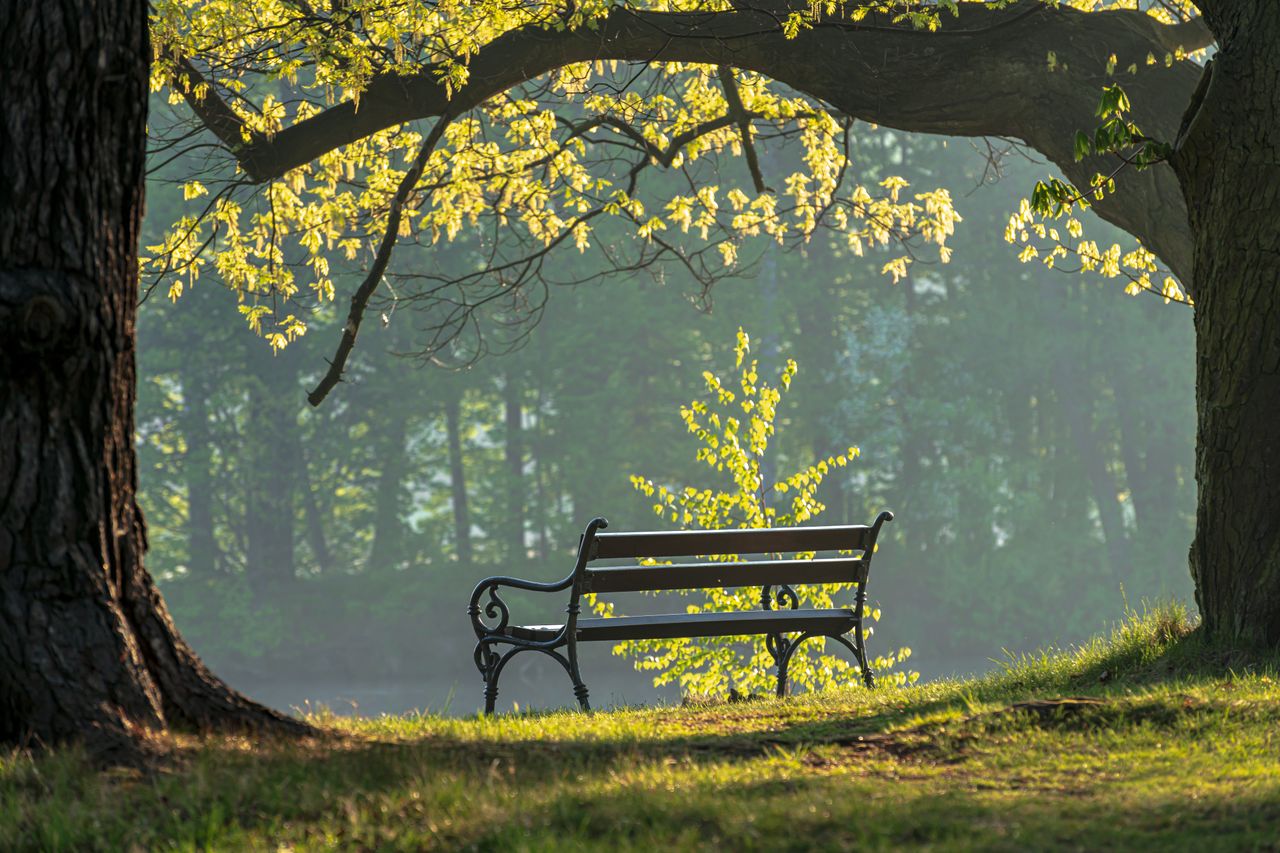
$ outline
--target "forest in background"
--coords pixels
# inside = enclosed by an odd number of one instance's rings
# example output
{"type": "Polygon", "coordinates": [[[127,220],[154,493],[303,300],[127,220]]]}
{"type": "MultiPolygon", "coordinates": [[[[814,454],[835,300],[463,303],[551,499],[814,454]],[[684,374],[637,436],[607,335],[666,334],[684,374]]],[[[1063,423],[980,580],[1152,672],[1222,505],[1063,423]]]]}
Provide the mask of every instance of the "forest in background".
{"type": "MultiPolygon", "coordinates": [[[[469,660],[471,639],[463,605],[475,580],[497,572],[549,579],[565,575],[578,535],[590,516],[605,515],[618,530],[665,526],[627,480],[633,473],[676,484],[710,484],[678,415],[678,407],[703,392],[701,373],[731,368],[734,333],[740,325],[752,335],[766,376],[793,357],[801,368],[779,419],[775,464],[784,472],[857,444],[861,459],[823,483],[824,523],[866,523],[881,507],[894,509],[869,590],[886,612],[872,646],[911,645],[918,666],[1083,639],[1144,598],[1191,597],[1186,555],[1194,521],[1192,343],[1191,312],[1147,295],[1125,297],[1121,284],[1022,264],[1000,236],[1017,197],[1049,168],[1011,154],[995,187],[991,161],[968,141],[863,132],[856,158],[865,175],[891,169],[919,187],[949,186],[961,215],[950,265],[917,264],[908,280],[892,285],[875,251],[860,259],[820,234],[800,252],[768,252],[712,290],[713,310],[699,311],[700,286],[673,268],[555,290],[523,348],[454,372],[393,354],[414,351],[419,322],[410,305],[387,305],[364,329],[348,381],[318,410],[306,405],[305,390],[326,367],[345,308],[343,299],[309,317],[310,331],[277,356],[243,326],[230,296],[208,272],[173,305],[158,291],[140,309],[139,489],[150,526],[150,563],[182,631],[216,671],[230,678],[420,679],[445,657],[469,660]]],[[[171,220],[180,192],[159,170],[149,188],[149,236],[171,220]]],[[[465,240],[431,249],[405,247],[394,260],[401,272],[437,264],[437,254],[473,251],[465,240]]],[[[571,252],[551,263],[574,264],[571,252]]]]}

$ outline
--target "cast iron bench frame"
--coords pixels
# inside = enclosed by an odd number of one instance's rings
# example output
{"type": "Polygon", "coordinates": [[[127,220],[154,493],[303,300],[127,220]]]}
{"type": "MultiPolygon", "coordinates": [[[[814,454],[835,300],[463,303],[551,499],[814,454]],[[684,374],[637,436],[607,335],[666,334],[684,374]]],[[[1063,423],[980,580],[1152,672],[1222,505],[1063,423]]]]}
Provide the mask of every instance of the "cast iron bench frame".
{"type": "Polygon", "coordinates": [[[866,687],[874,687],[874,677],[866,658],[863,624],[869,568],[879,531],[894,514],[883,510],[869,527],[858,525],[702,531],[599,533],[608,526],[604,517],[591,520],[581,538],[575,567],[569,576],[557,582],[538,582],[506,576],[487,577],[474,588],[468,610],[478,640],[473,657],[485,684],[485,714],[494,713],[500,674],[512,657],[526,651],[542,652],[560,663],[570,677],[580,708],[589,711],[588,692],[579,672],[577,645],[581,642],[762,634],[777,669],[777,696],[786,696],[788,665],[797,648],[808,639],[821,636],[836,640],[856,656],[866,687]],[[741,587],[761,585],[761,609],[748,611],[580,619],[582,594],[741,587]],[[498,593],[500,587],[542,592],[570,591],[566,622],[561,625],[512,626],[509,609],[498,593]],[[861,554],[830,559],[684,563],[678,565],[589,567],[596,559],[769,555],[821,551],[857,551],[861,554]],[[793,585],[810,583],[855,583],[855,603],[853,609],[801,610],[793,585]]]}

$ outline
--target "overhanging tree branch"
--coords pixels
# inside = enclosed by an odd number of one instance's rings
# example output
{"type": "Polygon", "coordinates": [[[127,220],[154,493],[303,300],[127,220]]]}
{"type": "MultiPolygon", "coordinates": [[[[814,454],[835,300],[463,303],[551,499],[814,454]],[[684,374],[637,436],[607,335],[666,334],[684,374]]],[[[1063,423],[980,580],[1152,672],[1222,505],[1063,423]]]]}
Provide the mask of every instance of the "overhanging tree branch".
{"type": "Polygon", "coordinates": [[[721,65],[718,69],[718,76],[723,89],[730,114],[738,124],[744,156],[757,193],[768,192],[751,135],[751,122],[744,105],[731,68],[721,65]]]}
{"type": "MultiPolygon", "coordinates": [[[[205,76],[195,67],[187,57],[178,57],[176,61],[179,73],[174,83],[193,112],[200,120],[222,143],[226,149],[240,158],[242,153],[251,143],[263,141],[261,135],[250,131],[245,123],[217,93],[205,76]]],[[[258,179],[251,170],[246,169],[251,178],[258,179]]]]}
{"type": "MultiPolygon", "coordinates": [[[[900,26],[825,20],[789,39],[784,35],[778,13],[756,9],[711,13],[645,12],[618,6],[593,27],[559,32],[531,26],[510,32],[485,45],[470,59],[468,83],[448,94],[435,65],[413,75],[377,75],[362,94],[359,108],[347,101],[275,133],[237,146],[227,142],[226,107],[192,105],[255,181],[271,181],[327,152],[394,124],[451,113],[457,116],[495,95],[568,64],[598,60],[697,62],[753,70],[822,100],[849,116],[906,131],[1021,139],[1053,161],[1074,184],[1083,185],[1115,164],[1109,155],[1075,161],[1074,132],[1094,127],[1098,93],[1113,77],[1106,69],[1113,54],[1120,69],[1135,69],[1123,81],[1134,106],[1132,118],[1150,137],[1172,140],[1200,73],[1191,63],[1147,64],[1148,55],[1162,56],[1175,41],[1188,48],[1202,44],[1208,31],[1200,24],[1163,25],[1137,10],[1088,13],[1046,6],[1041,0],[1024,0],[1000,11],[969,3],[936,34],[900,26]]],[[[1192,269],[1186,210],[1179,185],[1168,166],[1124,173],[1117,192],[1094,205],[1096,213],[1142,240],[1189,286],[1192,269]]]]}
{"type": "Polygon", "coordinates": [[[1156,31],[1158,38],[1170,53],[1180,50],[1189,52],[1206,48],[1214,44],[1215,38],[1209,27],[1203,18],[1198,17],[1191,20],[1159,28],[1156,31]]]}
{"type": "Polygon", "coordinates": [[[385,231],[371,267],[365,279],[353,295],[348,316],[339,345],[327,371],[315,388],[308,395],[308,403],[317,407],[340,381],[347,361],[356,341],[365,310],[370,299],[380,283],[389,263],[397,238],[405,204],[421,176],[429,159],[439,142],[451,118],[447,114],[440,117],[423,143],[413,163],[399,184],[389,210],[385,231]]]}

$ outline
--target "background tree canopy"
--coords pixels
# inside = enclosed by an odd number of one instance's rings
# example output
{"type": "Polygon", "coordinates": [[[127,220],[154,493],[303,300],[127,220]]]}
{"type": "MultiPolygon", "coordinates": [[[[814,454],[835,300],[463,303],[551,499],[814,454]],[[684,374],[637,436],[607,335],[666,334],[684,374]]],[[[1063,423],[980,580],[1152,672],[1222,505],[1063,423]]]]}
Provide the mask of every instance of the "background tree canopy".
{"type": "MultiPolygon", "coordinates": [[[[532,575],[560,577],[585,517],[604,512],[620,530],[661,524],[627,478],[635,471],[673,485],[707,479],[690,453],[678,407],[705,392],[701,372],[733,367],[728,345],[738,324],[754,331],[764,370],[778,371],[788,356],[801,366],[779,419],[779,471],[859,445],[862,456],[826,479],[819,493],[829,522],[865,523],[880,506],[900,511],[877,562],[875,591],[889,613],[873,641],[877,654],[910,643],[914,666],[927,673],[980,665],[1000,651],[1081,639],[1144,598],[1190,594],[1185,558],[1194,506],[1190,311],[1149,296],[1126,298],[1123,281],[1073,275],[1019,262],[1002,237],[1012,188],[1024,188],[1045,168],[1013,150],[995,161],[985,145],[862,128],[857,155],[871,183],[895,172],[915,186],[939,186],[964,202],[951,264],[920,264],[899,284],[882,275],[883,254],[856,255],[842,236],[820,233],[799,251],[781,252],[769,243],[740,259],[747,274],[716,283],[711,313],[703,312],[703,284],[685,270],[671,268],[585,286],[552,288],[539,328],[522,349],[457,372],[394,356],[417,346],[417,313],[392,300],[356,350],[340,393],[314,410],[297,390],[315,381],[340,319],[333,311],[310,314],[311,332],[275,356],[238,324],[208,322],[229,300],[203,279],[175,305],[156,298],[145,304],[140,329],[144,379],[140,407],[142,476],[152,534],[151,562],[185,632],[219,670],[252,684],[295,677],[299,692],[325,680],[425,681],[419,701],[439,703],[455,681],[464,692],[471,681],[466,619],[451,591],[528,561],[532,575]],[[435,658],[416,652],[428,636],[455,645],[435,658]]],[[[396,264],[410,270],[475,258],[474,231],[440,247],[401,246],[396,264]]],[[[152,191],[151,227],[167,226],[181,201],[177,186],[152,191]]],[[[564,279],[585,277],[597,260],[571,251],[554,261],[564,279]]]]}
{"type": "MultiPolygon", "coordinates": [[[[1111,82],[1134,91],[1125,113],[1153,131],[1167,128],[1164,102],[1188,96],[1198,70],[1186,54],[1208,42],[1190,4],[1151,4],[1145,15],[1095,2],[942,6],[737,4],[617,5],[168,2],[155,7],[153,84],[170,102],[152,112],[158,171],[171,186],[149,219],[151,286],[188,301],[210,274],[233,291],[247,324],[282,355],[270,359],[228,328],[244,367],[205,371],[193,360],[176,376],[157,365],[159,415],[145,453],[169,486],[151,518],[166,521],[156,554],[206,652],[252,674],[274,653],[306,670],[320,644],[361,672],[371,643],[394,674],[421,620],[437,621],[432,590],[516,561],[553,559],[587,515],[605,511],[628,526],[648,524],[621,474],[663,462],[674,481],[686,466],[672,448],[675,409],[738,321],[805,367],[784,455],[824,454],[856,442],[869,454],[821,497],[847,522],[888,501],[907,512],[885,590],[913,603],[886,631],[927,650],[921,631],[946,640],[946,666],[1009,647],[1084,636],[1120,609],[1124,598],[1187,592],[1179,564],[1192,515],[1187,318],[1117,301],[1120,289],[1183,297],[1170,272],[1188,273],[1185,224],[1140,232],[1170,265],[1088,216],[1045,222],[1018,196],[1050,170],[1006,133],[1035,143],[1086,189],[1113,175],[1125,192],[1102,192],[1097,209],[1123,226],[1171,207],[1167,175],[1120,168],[1073,140],[1111,82]],[[874,99],[826,76],[795,51],[838,49],[846,66],[850,39],[893,50],[855,70],[875,76],[874,99]],[[893,124],[926,113],[924,130],[988,134],[985,150],[884,131],[858,118],[893,124]],[[321,399],[343,371],[355,384],[331,411],[306,415],[289,396],[303,382],[321,399]],[[1004,55],[958,72],[948,63],[976,39],[999,39],[1004,55]],[[382,321],[371,351],[346,361],[366,311],[382,321]],[[423,362],[471,371],[409,373],[379,352],[414,354],[423,362]],[[1096,19],[1123,23],[1104,45],[1081,45],[1096,19]],[[360,612],[399,627],[371,640],[360,612]],[[1061,97],[1049,117],[1012,102],[1061,97]],[[960,264],[948,268],[960,214],[966,217],[960,264]],[[331,305],[337,292],[355,291],[345,319],[331,305]],[[334,367],[319,372],[334,337],[342,341],[334,367]],[[1042,617],[1069,599],[1051,628],[1042,617]],[[1003,175],[1000,191],[973,192],[1003,175]],[[1003,31],[1036,33],[1027,45],[1003,31]],[[245,630],[218,630],[231,617],[245,630]]],[[[156,303],[167,326],[191,316],[156,303]]],[[[185,350],[196,327],[172,337],[185,350]]]]}
{"type": "Polygon", "coordinates": [[[1185,223],[1143,232],[1169,266],[1091,217],[1044,223],[1018,196],[1049,170],[1003,133],[1035,143],[1085,188],[1104,170],[1125,192],[1103,192],[1097,209],[1123,226],[1180,205],[1165,174],[1122,169],[1073,142],[1081,120],[1091,127],[1104,84],[1120,79],[1138,105],[1125,104],[1143,128],[1167,129],[1166,102],[1188,96],[1199,70],[1186,54],[1208,42],[1190,4],[1070,4],[838,5],[816,9],[783,4],[469,4],[167,2],[156,7],[153,82],[173,107],[152,113],[170,189],[151,216],[152,280],[176,300],[211,272],[236,293],[241,313],[281,356],[267,360],[240,339],[245,367],[202,382],[196,441],[242,436],[244,453],[182,453],[190,377],[166,378],[149,459],[168,482],[163,560],[176,602],[196,602],[203,647],[253,672],[266,649],[290,647],[299,667],[318,642],[360,660],[369,641],[351,606],[400,603],[382,658],[391,669],[442,579],[478,566],[551,558],[587,515],[605,511],[629,527],[646,523],[620,474],[663,463],[677,481],[682,465],[661,428],[738,321],[805,368],[784,453],[822,455],[856,442],[868,455],[822,497],[846,522],[887,501],[907,512],[887,589],[913,603],[887,631],[926,649],[921,628],[947,639],[949,664],[985,652],[1086,635],[1131,596],[1186,593],[1179,563],[1190,524],[1188,318],[1118,301],[1119,289],[1183,296],[1166,269],[1188,273],[1185,223]],[[536,321],[546,330],[515,355],[460,373],[407,374],[375,351],[397,351],[450,368],[520,347],[536,321]],[[319,384],[317,403],[345,365],[354,385],[332,411],[307,416],[287,397],[299,383],[319,384]],[[983,157],[970,147],[883,131],[858,118],[895,123],[990,136],[983,157]],[[370,352],[345,362],[367,302],[384,325],[370,352]],[[969,194],[960,263],[950,268],[959,196],[969,194]],[[977,39],[1000,42],[991,62],[956,64],[977,39]],[[296,598],[264,583],[311,589],[345,582],[346,594],[296,598]],[[828,75],[839,66],[875,78],[875,96],[828,75]],[[356,293],[345,324],[331,305],[337,281],[356,293]],[[1102,45],[1082,45],[1097,19],[1122,26],[1102,45]],[[849,43],[873,45],[884,57],[850,65],[849,43]],[[1024,112],[1034,98],[1062,99],[1049,114],[1024,112]],[[342,339],[335,368],[319,373],[332,338],[342,339]],[[215,628],[231,613],[246,625],[230,635],[215,628]],[[280,619],[260,619],[260,605],[296,611],[280,619]],[[604,279],[608,287],[578,291],[563,285],[604,279]],[[403,582],[422,583],[421,596],[398,596],[403,582]],[[971,193],[1007,171],[999,191],[971,193]],[[1042,615],[1071,600],[1051,629],[1042,615]],[[687,310],[717,299],[711,318],[687,310]],[[264,646],[262,625],[280,628],[264,646]]]}
{"type": "MultiPolygon", "coordinates": [[[[918,243],[933,243],[945,263],[956,215],[946,189],[913,189],[893,171],[869,182],[854,152],[857,119],[927,131],[1020,137],[1050,156],[1088,191],[1103,173],[1113,181],[1116,160],[1079,144],[1105,84],[1124,77],[1139,106],[1132,116],[1150,133],[1171,133],[1168,101],[1189,96],[1198,68],[1184,53],[1209,43],[1187,3],[1154,3],[1148,13],[1097,11],[1129,4],[953,3],[916,7],[894,2],[793,7],[780,3],[578,4],[341,2],[319,11],[308,3],[178,0],[155,7],[153,87],[186,108],[151,120],[169,162],[182,162],[184,209],[151,248],[145,266],[174,299],[209,266],[237,293],[247,323],[278,350],[304,332],[308,303],[331,301],[338,269],[363,273],[333,369],[312,396],[313,405],[337,382],[367,304],[388,274],[397,298],[415,305],[424,319],[416,347],[426,356],[466,362],[493,348],[506,350],[540,311],[539,287],[573,281],[548,261],[561,247],[594,254],[596,264],[572,265],[580,279],[661,264],[680,266],[706,286],[734,270],[744,240],[805,241],[824,223],[838,229],[853,252],[893,244],[880,263],[894,281],[906,276],[918,243]],[[395,243],[453,240],[473,230],[475,253],[438,253],[410,275],[390,262],[395,243]],[[1126,41],[1104,58],[1090,45],[1073,72],[1067,60],[1099,19],[1118,17],[1126,41]],[[957,60],[977,40],[999,40],[1006,54],[978,64],[957,60]],[[1051,115],[1026,115],[1026,99],[1063,99],[1051,115]],[[860,74],[876,81],[874,96],[843,84],[860,74]],[[1008,91],[1009,102],[974,103],[977,92],[1008,91]],[[863,41],[886,59],[873,64],[854,57],[863,41]],[[220,146],[188,141],[202,127],[220,146]],[[505,334],[483,333],[494,313],[505,334]],[[1030,45],[1011,37],[1016,29],[1038,36],[1030,45]]],[[[1050,265],[1069,249],[1085,269],[1129,277],[1136,286],[1181,295],[1172,277],[1160,279],[1156,256],[1189,279],[1185,224],[1166,171],[1118,170],[1126,192],[1098,198],[1102,215],[1133,231],[1155,251],[1100,249],[1072,218],[1045,251],[1050,265]]],[[[1010,236],[1049,238],[1024,205],[1010,236]]]]}

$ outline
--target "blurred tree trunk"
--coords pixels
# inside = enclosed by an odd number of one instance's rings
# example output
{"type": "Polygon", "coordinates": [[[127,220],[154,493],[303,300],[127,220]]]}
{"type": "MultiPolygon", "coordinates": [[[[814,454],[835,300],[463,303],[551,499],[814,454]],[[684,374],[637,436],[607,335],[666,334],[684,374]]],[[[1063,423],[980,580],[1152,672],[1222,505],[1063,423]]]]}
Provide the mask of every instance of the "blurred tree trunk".
{"type": "Polygon", "coordinates": [[[1103,532],[1112,579],[1119,579],[1128,564],[1128,544],[1116,480],[1107,469],[1108,454],[1099,440],[1092,421],[1094,393],[1083,376],[1065,359],[1060,358],[1054,361],[1054,373],[1060,410],[1062,414],[1067,438],[1071,443],[1074,460],[1072,467],[1085,473],[1103,532]]]}
{"type": "Polygon", "coordinates": [[[535,414],[534,431],[530,445],[535,493],[529,514],[535,530],[538,556],[541,560],[547,559],[550,553],[549,512],[547,458],[548,452],[546,431],[546,420],[543,415],[545,380],[540,371],[535,406],[535,414]]]}
{"type": "Polygon", "coordinates": [[[1055,526],[1079,529],[1079,519],[1087,516],[1090,498],[1087,478],[1081,477],[1079,451],[1072,446],[1072,438],[1068,425],[1069,414],[1066,408],[1075,402],[1068,397],[1065,401],[1062,393],[1056,386],[1053,391],[1039,400],[1043,440],[1050,453],[1048,485],[1047,491],[1051,517],[1055,526]]]}
{"type": "Polygon", "coordinates": [[[506,538],[506,557],[511,564],[523,563],[526,559],[525,540],[525,501],[523,413],[522,388],[516,377],[514,368],[509,367],[505,373],[503,392],[504,413],[505,417],[506,509],[507,517],[502,525],[506,538]]]}
{"type": "Polygon", "coordinates": [[[195,367],[190,367],[182,372],[183,406],[179,421],[186,447],[183,468],[187,489],[187,568],[193,577],[208,578],[216,572],[220,559],[215,537],[213,511],[212,438],[210,433],[208,400],[212,391],[207,378],[195,367]]]}
{"type": "Polygon", "coordinates": [[[461,436],[461,390],[451,384],[444,390],[444,404],[450,471],[451,496],[454,521],[454,534],[457,557],[461,564],[470,565],[473,561],[473,555],[466,475],[461,436]]]}
{"type": "MultiPolygon", "coordinates": [[[[782,293],[788,300],[799,331],[794,348],[805,347],[803,354],[797,352],[795,357],[803,373],[799,386],[807,396],[817,390],[826,390],[837,370],[837,356],[843,349],[838,322],[842,313],[833,307],[842,303],[840,289],[821,279],[808,288],[785,288],[782,293]]],[[[865,523],[865,519],[851,518],[849,495],[851,472],[847,469],[835,469],[822,483],[817,494],[818,498],[827,508],[823,518],[832,524],[865,523]]],[[[809,443],[813,458],[820,459],[845,453],[850,445],[857,445],[862,439],[845,433],[843,425],[834,429],[832,419],[812,419],[809,443]]],[[[806,248],[806,256],[820,268],[832,266],[835,262],[828,247],[806,248]]],[[[845,393],[856,397],[867,389],[847,388],[845,393]]]]}
{"type": "Polygon", "coordinates": [[[314,486],[309,456],[303,443],[300,439],[295,445],[298,451],[297,466],[299,481],[299,491],[302,500],[307,534],[307,541],[318,569],[322,574],[331,571],[335,565],[329,545],[329,518],[318,498],[314,486]]]}
{"type": "Polygon", "coordinates": [[[256,375],[250,383],[246,456],[246,572],[251,585],[259,594],[273,595],[290,586],[296,578],[295,547],[295,522],[298,467],[302,457],[297,419],[299,388],[289,355],[280,354],[256,366],[256,375]]]}
{"type": "Polygon", "coordinates": [[[81,739],[100,761],[137,760],[150,732],[172,724],[204,728],[305,727],[248,701],[211,674],[178,634],[143,561],[147,543],[144,521],[136,500],[135,407],[135,326],[138,285],[137,247],[143,204],[149,49],[146,4],[140,1],[46,3],[0,0],[0,78],[6,82],[4,121],[0,123],[0,610],[0,742],[42,744],[81,739]]]}
{"type": "MultiPolygon", "coordinates": [[[[929,449],[926,437],[918,427],[912,411],[916,400],[912,372],[917,344],[917,333],[914,325],[917,303],[914,285],[909,279],[902,285],[904,314],[909,325],[908,337],[902,357],[905,363],[899,381],[893,391],[900,426],[901,442],[897,493],[901,495],[901,515],[907,519],[911,518],[916,505],[917,491],[923,487],[922,459],[929,449]]],[[[912,541],[912,547],[923,550],[930,544],[925,537],[917,535],[912,541]]]]}
{"type": "Polygon", "coordinates": [[[408,415],[404,405],[391,405],[389,417],[384,421],[385,428],[379,460],[380,466],[375,504],[374,536],[369,559],[370,567],[376,569],[395,567],[404,559],[404,524],[401,514],[405,501],[404,487],[408,415]]]}
{"type": "MultiPolygon", "coordinates": [[[[1011,450],[1010,457],[1016,460],[1029,460],[1033,458],[1034,436],[1033,428],[1034,424],[1033,395],[1032,391],[1026,388],[1016,388],[1002,394],[1005,405],[1005,418],[1009,428],[1011,450]]],[[[1012,484],[1015,492],[1027,492],[1031,487],[1031,465],[1022,464],[1017,466],[1013,473],[1012,484]]]]}
{"type": "Polygon", "coordinates": [[[1148,413],[1144,407],[1152,402],[1149,390],[1161,385],[1156,369],[1141,369],[1134,371],[1122,370],[1114,390],[1121,429],[1122,457],[1128,486],[1133,504],[1136,528],[1134,545],[1145,561],[1154,555],[1158,559],[1178,548],[1185,548],[1185,529],[1177,516],[1177,482],[1175,463],[1180,454],[1169,418],[1148,413]]]}

